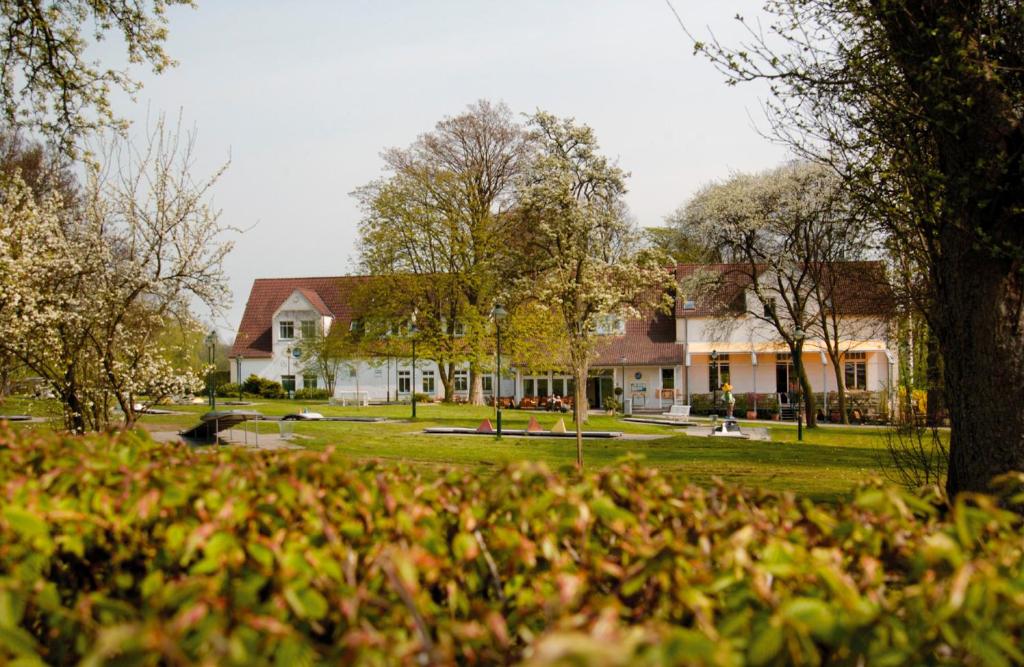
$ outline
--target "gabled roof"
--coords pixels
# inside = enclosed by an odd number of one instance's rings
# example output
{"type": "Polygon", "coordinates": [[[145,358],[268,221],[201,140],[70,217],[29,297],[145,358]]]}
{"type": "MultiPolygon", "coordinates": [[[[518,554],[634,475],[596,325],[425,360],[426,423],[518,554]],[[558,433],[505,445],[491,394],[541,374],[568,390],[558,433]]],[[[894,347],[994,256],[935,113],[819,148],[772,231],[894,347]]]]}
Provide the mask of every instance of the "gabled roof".
{"type": "Polygon", "coordinates": [[[675,319],[674,314],[659,312],[625,320],[626,335],[604,337],[599,343],[596,358],[592,365],[601,366],[636,365],[640,364],[649,365],[657,364],[676,365],[682,362],[683,346],[675,343],[675,319]]]}
{"type": "Polygon", "coordinates": [[[729,312],[741,313],[745,309],[742,300],[751,281],[744,264],[680,264],[676,266],[676,280],[679,287],[679,294],[675,304],[675,318],[701,317],[710,317],[729,312]],[[695,289],[688,289],[685,285],[686,281],[697,280],[705,274],[708,279],[706,285],[700,285],[695,289]],[[689,309],[683,308],[687,301],[692,301],[695,308],[689,309]]]}
{"type": "Polygon", "coordinates": [[[318,312],[324,316],[329,316],[333,317],[333,313],[326,305],[319,295],[311,289],[307,288],[298,288],[296,291],[300,293],[313,307],[318,312]]]}
{"type": "MultiPolygon", "coordinates": [[[[752,283],[750,266],[743,263],[720,264],[680,264],[676,266],[676,278],[679,285],[679,295],[675,304],[675,316],[679,318],[720,316],[724,314],[742,314],[745,310],[745,293],[752,283]],[[698,282],[696,289],[689,289],[685,284],[687,280],[698,282]],[[686,300],[693,300],[694,309],[685,309],[686,300]],[[700,276],[706,276],[707,280],[700,280],[700,276]]],[[[884,264],[879,261],[836,262],[832,267],[836,274],[834,305],[840,316],[889,316],[893,311],[894,299],[886,278],[884,264]]],[[[763,274],[770,269],[765,265],[756,265],[757,273],[763,274]]]]}
{"type": "Polygon", "coordinates": [[[272,330],[273,316],[295,291],[299,291],[321,315],[333,317],[336,325],[348,326],[352,319],[352,294],[355,288],[367,280],[366,276],[339,276],[334,277],[284,278],[258,279],[254,281],[230,355],[234,357],[241,356],[248,358],[268,358],[272,356],[272,330]]]}

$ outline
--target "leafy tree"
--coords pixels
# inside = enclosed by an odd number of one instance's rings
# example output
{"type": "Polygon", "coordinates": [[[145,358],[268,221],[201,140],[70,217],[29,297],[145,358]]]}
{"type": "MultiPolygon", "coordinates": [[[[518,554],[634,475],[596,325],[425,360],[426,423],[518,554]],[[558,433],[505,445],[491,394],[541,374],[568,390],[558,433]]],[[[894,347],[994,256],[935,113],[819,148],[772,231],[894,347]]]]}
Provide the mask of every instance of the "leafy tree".
{"type": "Polygon", "coordinates": [[[480,101],[458,116],[445,118],[408,148],[384,151],[387,176],[354,192],[366,213],[360,228],[362,265],[369,273],[386,276],[417,276],[421,282],[411,287],[419,294],[417,306],[423,319],[419,325],[428,351],[438,362],[447,400],[451,398],[455,364],[468,361],[470,368],[470,402],[483,404],[482,377],[490,347],[487,320],[499,282],[499,271],[508,236],[508,210],[512,204],[513,182],[519,173],[527,148],[526,137],[506,106],[480,101]]]}
{"type": "Polygon", "coordinates": [[[705,243],[719,248],[724,258],[736,265],[727,272],[713,272],[698,276],[694,289],[717,289],[722,281],[748,287],[753,298],[742,304],[747,316],[770,326],[790,350],[807,407],[808,427],[816,426],[816,403],[802,355],[807,337],[814,333],[825,342],[840,391],[841,407],[845,415],[844,373],[841,359],[851,343],[868,328],[873,332],[885,318],[847,317],[845,311],[851,274],[843,265],[861,251],[863,223],[849,211],[833,173],[814,164],[797,162],[755,175],[737,174],[724,182],[706,186],[675,215],[676,224],[705,243]]]}
{"type": "Polygon", "coordinates": [[[150,0],[146,2],[126,0],[0,0],[0,96],[4,121],[13,126],[27,126],[39,129],[65,149],[71,149],[76,139],[84,134],[103,127],[125,128],[125,124],[114,116],[109,98],[112,87],[132,94],[140,87],[125,71],[105,66],[87,56],[92,40],[98,42],[113,35],[122,39],[131,65],[147,63],[158,73],[175,63],[162,49],[167,36],[166,10],[173,5],[195,6],[192,0],[150,0]]]}
{"type": "Polygon", "coordinates": [[[930,303],[923,312],[938,340],[944,362],[945,386],[952,424],[948,492],[987,490],[992,479],[1008,471],[1024,470],[1024,402],[1011,398],[1024,384],[1024,229],[1020,212],[1024,206],[1024,129],[1020,113],[1024,100],[1024,9],[1016,0],[848,2],[844,0],[771,0],[765,4],[772,22],[766,31],[752,25],[748,42],[732,48],[713,41],[695,45],[726,73],[729,83],[756,80],[769,81],[772,94],[768,108],[774,134],[803,154],[831,166],[860,198],[859,203],[887,226],[894,244],[906,255],[920,258],[930,303]]]}
{"type": "Polygon", "coordinates": [[[639,237],[627,217],[623,199],[626,175],[599,153],[599,146],[591,128],[539,111],[530,120],[538,148],[527,168],[518,195],[518,238],[526,240],[524,264],[531,272],[519,284],[538,301],[560,314],[567,344],[568,366],[575,380],[574,408],[577,439],[577,466],[583,467],[582,426],[587,416],[586,386],[590,365],[601,339],[597,329],[601,318],[636,316],[644,306],[667,306],[667,289],[672,281],[664,255],[649,248],[638,249],[639,237]]]}
{"type": "Polygon", "coordinates": [[[688,225],[680,224],[679,217],[682,213],[681,208],[666,218],[666,226],[644,228],[643,234],[647,242],[653,247],[661,250],[676,263],[683,263],[704,264],[721,262],[721,254],[718,248],[705,245],[704,240],[693,236],[688,225]]]}
{"type": "Polygon", "coordinates": [[[325,332],[319,326],[312,338],[304,338],[302,342],[302,362],[304,370],[315,372],[324,382],[329,395],[334,397],[338,375],[341,369],[358,355],[358,340],[353,331],[345,331],[339,326],[333,326],[325,332]]]}
{"type": "Polygon", "coordinates": [[[0,346],[48,381],[64,404],[66,427],[76,432],[107,426],[114,404],[122,410],[126,427],[134,424],[139,396],[159,397],[189,392],[202,384],[193,369],[177,367],[161,339],[168,327],[189,317],[189,301],[193,297],[215,308],[223,304],[228,294],[221,263],[232,244],[223,241],[217,212],[205,201],[220,172],[197,182],[192,172],[193,142],[159,121],[142,149],[115,140],[89,169],[81,203],[69,210],[56,192],[37,200],[29,187],[16,176],[0,207],[0,318],[6,335],[0,346]]]}

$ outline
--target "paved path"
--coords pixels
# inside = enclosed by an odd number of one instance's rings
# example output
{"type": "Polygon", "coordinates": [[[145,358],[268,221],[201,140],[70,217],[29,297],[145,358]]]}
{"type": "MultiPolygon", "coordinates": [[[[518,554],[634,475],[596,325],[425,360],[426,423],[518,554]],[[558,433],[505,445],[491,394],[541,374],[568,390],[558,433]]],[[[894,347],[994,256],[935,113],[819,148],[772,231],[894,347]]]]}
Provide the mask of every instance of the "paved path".
{"type": "MultiPolygon", "coordinates": [[[[254,433],[249,432],[247,439],[241,430],[234,431],[222,432],[219,442],[219,446],[228,446],[241,447],[249,449],[271,451],[305,449],[294,440],[299,436],[293,436],[289,439],[282,438],[278,433],[259,433],[258,445],[254,433]]],[[[197,448],[212,449],[213,445],[208,442],[197,441],[184,437],[180,433],[171,431],[154,431],[149,434],[156,442],[183,442],[197,448]]]]}

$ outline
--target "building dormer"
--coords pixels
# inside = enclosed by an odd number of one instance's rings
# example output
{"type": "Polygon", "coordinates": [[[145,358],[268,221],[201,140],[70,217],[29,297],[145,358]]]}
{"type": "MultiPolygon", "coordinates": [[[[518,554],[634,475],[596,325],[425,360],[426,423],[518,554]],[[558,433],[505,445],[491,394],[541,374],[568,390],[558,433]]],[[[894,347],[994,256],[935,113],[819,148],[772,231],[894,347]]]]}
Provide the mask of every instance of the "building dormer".
{"type": "Polygon", "coordinates": [[[296,288],[281,304],[274,313],[272,319],[272,333],[274,346],[296,344],[303,339],[312,338],[329,329],[333,318],[330,311],[316,292],[306,288],[296,288]]]}

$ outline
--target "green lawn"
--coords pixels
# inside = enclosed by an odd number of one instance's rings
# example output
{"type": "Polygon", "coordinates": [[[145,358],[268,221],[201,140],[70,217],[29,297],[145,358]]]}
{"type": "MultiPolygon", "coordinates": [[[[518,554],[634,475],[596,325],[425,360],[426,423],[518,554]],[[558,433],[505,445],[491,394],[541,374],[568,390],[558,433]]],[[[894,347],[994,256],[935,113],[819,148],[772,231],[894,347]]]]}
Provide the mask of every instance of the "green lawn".
{"type": "MultiPolygon", "coordinates": [[[[842,501],[859,481],[881,475],[885,454],[884,429],[858,426],[805,429],[803,442],[798,442],[795,425],[761,421],[756,425],[769,428],[773,442],[688,437],[672,427],[625,422],[615,417],[592,415],[586,428],[668,436],[657,440],[584,440],[585,459],[588,466],[603,466],[630,455],[641,457],[645,463],[705,485],[715,478],[775,490],[787,490],[819,500],[842,501]]],[[[409,405],[373,406],[366,408],[329,406],[322,402],[256,399],[254,406],[244,406],[267,415],[283,415],[306,407],[329,416],[353,415],[386,417],[401,421],[390,423],[366,423],[346,422],[295,423],[296,443],[319,451],[331,446],[336,455],[356,460],[385,459],[432,467],[459,466],[486,468],[520,460],[543,461],[553,466],[571,466],[575,460],[574,439],[505,437],[426,435],[421,430],[429,426],[477,426],[483,418],[493,418],[493,408],[436,404],[420,404],[416,423],[409,421],[409,405]]],[[[197,422],[199,416],[208,409],[205,405],[166,407],[182,414],[144,416],[139,425],[150,430],[180,430],[197,422]]],[[[0,409],[0,414],[24,413],[55,418],[60,414],[53,402],[11,398],[0,409]]],[[[506,428],[524,428],[531,414],[537,416],[542,426],[549,429],[561,415],[505,410],[502,417],[506,428]]],[[[278,432],[277,422],[259,423],[260,432],[278,432]]],[[[49,428],[39,424],[18,425],[18,428],[49,428]]],[[[235,409],[219,400],[219,409],[235,409]]],[[[565,415],[566,423],[571,429],[571,415],[565,415]]]]}

